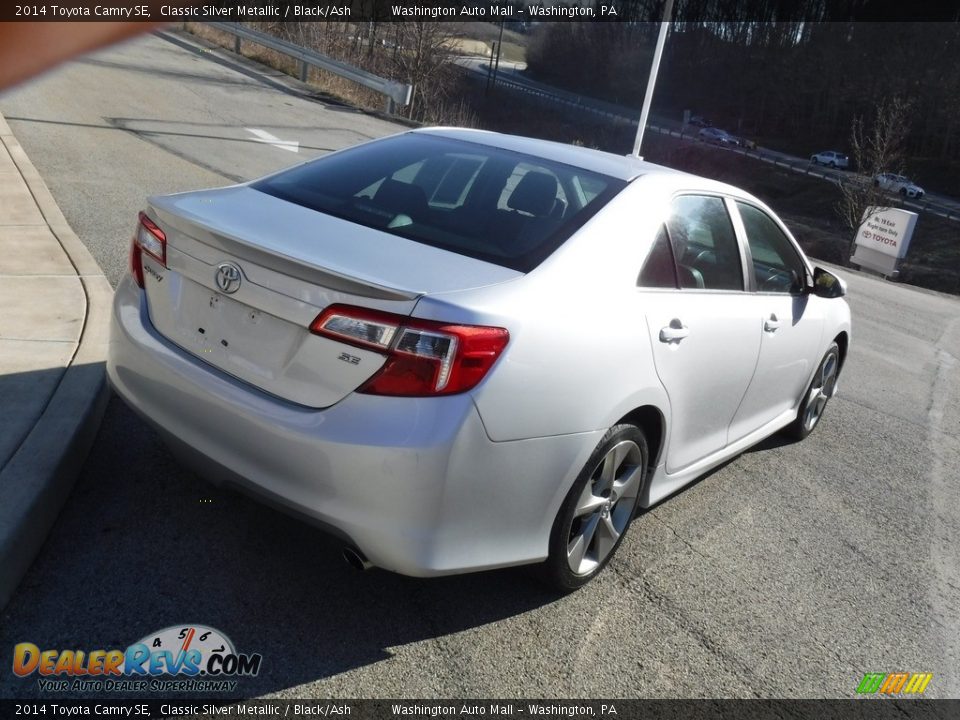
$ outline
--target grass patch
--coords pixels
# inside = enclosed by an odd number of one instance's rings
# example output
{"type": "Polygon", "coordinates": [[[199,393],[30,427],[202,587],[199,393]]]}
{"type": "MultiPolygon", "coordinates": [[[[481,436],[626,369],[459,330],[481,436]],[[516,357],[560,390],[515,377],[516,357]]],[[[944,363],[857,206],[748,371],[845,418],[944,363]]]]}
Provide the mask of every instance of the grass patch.
{"type": "MultiPolygon", "coordinates": [[[[489,50],[500,37],[500,28],[498,23],[488,22],[466,22],[461,24],[456,28],[455,33],[458,37],[483,42],[489,50]]],[[[520,62],[526,63],[526,48],[529,36],[525,34],[510,30],[505,27],[503,32],[502,39],[501,61],[520,62]]]]}

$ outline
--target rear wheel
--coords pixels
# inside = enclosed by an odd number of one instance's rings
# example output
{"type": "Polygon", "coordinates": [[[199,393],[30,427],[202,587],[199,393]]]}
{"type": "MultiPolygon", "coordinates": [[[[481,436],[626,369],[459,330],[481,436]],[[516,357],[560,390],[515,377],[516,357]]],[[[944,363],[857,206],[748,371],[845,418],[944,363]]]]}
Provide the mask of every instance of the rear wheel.
{"type": "Polygon", "coordinates": [[[806,392],[799,408],[797,418],[783,430],[785,434],[797,440],[803,440],[812,432],[819,423],[828,401],[835,393],[840,364],[839,348],[837,343],[833,343],[828,349],[811,382],[806,392]]]}
{"type": "Polygon", "coordinates": [[[570,591],[581,587],[599,573],[616,552],[635,514],[645,482],[648,451],[644,434],[634,425],[621,424],[613,427],[605,435],[574,483],[558,513],[551,532],[549,555],[544,567],[548,583],[561,590],[570,591]]]}

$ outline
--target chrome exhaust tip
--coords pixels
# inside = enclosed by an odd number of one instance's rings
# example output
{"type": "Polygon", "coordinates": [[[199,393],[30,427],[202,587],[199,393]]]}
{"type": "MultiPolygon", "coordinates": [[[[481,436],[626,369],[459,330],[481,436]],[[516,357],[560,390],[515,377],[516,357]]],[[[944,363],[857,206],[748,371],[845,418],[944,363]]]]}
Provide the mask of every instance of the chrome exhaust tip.
{"type": "Polygon", "coordinates": [[[345,547],[342,552],[342,556],[345,562],[358,571],[365,571],[374,567],[372,563],[357,549],[350,547],[345,547]]]}

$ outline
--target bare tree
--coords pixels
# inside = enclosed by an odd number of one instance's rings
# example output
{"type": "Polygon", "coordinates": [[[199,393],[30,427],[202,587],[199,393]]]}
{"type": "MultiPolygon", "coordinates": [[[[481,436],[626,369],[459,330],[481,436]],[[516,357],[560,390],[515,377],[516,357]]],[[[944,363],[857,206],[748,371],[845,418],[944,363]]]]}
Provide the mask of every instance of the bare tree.
{"type": "Polygon", "coordinates": [[[411,21],[393,24],[394,49],[393,62],[398,78],[413,85],[413,95],[406,111],[408,117],[430,120],[431,111],[443,106],[451,87],[450,76],[453,66],[450,44],[451,32],[448,24],[431,21],[411,21]]]}
{"type": "MultiPolygon", "coordinates": [[[[878,103],[869,120],[862,115],[855,116],[852,125],[850,139],[850,155],[858,175],[842,180],[839,185],[841,196],[837,206],[837,211],[845,226],[856,234],[862,223],[868,207],[884,207],[888,205],[886,194],[875,179],[878,174],[886,172],[902,173],[905,154],[905,142],[909,131],[910,103],[899,96],[885,98],[878,103]]],[[[854,251],[854,238],[850,239],[850,253],[854,251]]]]}

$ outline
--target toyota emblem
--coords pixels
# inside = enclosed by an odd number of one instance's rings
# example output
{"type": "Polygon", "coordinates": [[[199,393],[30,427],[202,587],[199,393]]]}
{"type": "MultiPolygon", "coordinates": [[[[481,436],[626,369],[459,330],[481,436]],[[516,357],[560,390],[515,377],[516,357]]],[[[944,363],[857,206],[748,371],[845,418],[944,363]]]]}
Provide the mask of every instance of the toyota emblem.
{"type": "Polygon", "coordinates": [[[232,294],[240,287],[242,275],[240,268],[236,264],[229,262],[225,262],[218,265],[215,276],[215,282],[220,291],[227,294],[232,294]]]}

